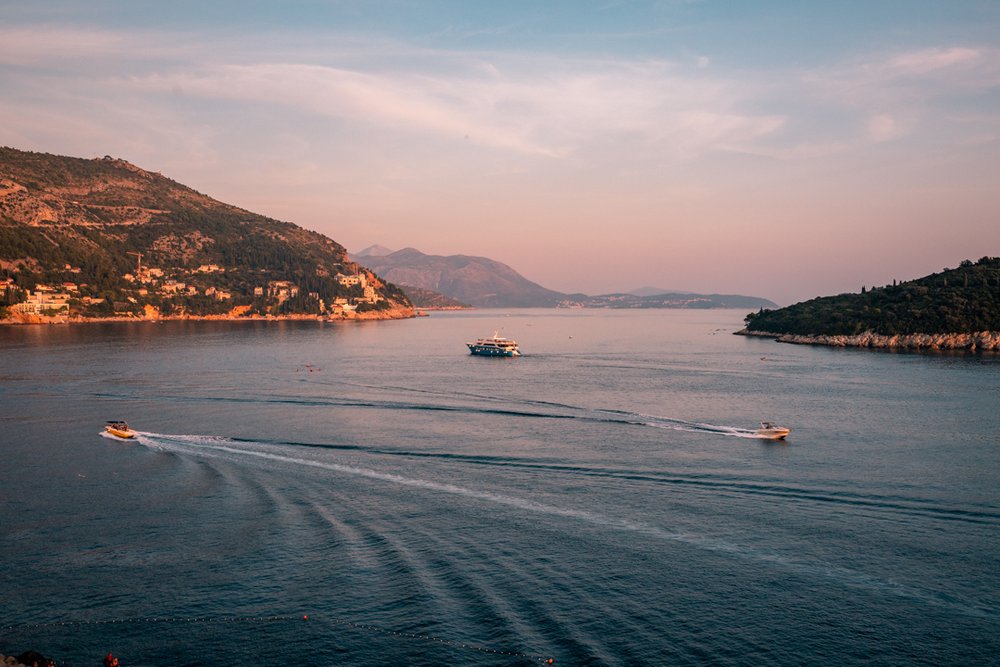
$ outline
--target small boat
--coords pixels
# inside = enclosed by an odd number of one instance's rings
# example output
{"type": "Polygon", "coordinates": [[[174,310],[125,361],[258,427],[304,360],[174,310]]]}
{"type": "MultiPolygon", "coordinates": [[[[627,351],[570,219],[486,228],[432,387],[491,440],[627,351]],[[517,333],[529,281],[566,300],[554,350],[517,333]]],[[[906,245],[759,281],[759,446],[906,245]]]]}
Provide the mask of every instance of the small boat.
{"type": "Polygon", "coordinates": [[[521,356],[516,341],[500,336],[498,331],[495,331],[492,337],[479,339],[474,342],[466,343],[472,355],[491,356],[501,356],[508,357],[521,356]]]}
{"type": "Polygon", "coordinates": [[[777,440],[782,440],[790,434],[790,429],[786,427],[776,425],[772,422],[766,421],[762,421],[759,428],[755,431],[755,435],[759,438],[777,440]]]}
{"type": "Polygon", "coordinates": [[[105,431],[117,437],[125,439],[130,439],[135,438],[136,434],[124,420],[106,421],[105,431]]]}

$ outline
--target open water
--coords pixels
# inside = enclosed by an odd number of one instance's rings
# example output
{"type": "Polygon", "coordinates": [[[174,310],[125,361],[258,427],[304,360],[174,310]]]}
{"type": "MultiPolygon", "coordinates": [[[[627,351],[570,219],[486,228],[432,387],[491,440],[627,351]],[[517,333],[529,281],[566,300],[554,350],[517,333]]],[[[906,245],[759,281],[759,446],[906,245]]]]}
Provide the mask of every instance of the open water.
{"type": "Polygon", "coordinates": [[[553,658],[556,665],[974,665],[1000,662],[1000,356],[907,354],[794,346],[732,335],[745,313],[733,311],[482,310],[405,321],[358,324],[182,322],[0,328],[0,654],[34,649],[70,665],[94,665],[110,650],[128,665],[532,665],[553,658]],[[523,358],[472,358],[463,343],[497,330],[521,342],[523,358]],[[125,418],[143,434],[133,444],[99,435],[105,419],[125,418]],[[787,443],[765,442],[748,436],[762,418],[793,427],[787,443]]]}

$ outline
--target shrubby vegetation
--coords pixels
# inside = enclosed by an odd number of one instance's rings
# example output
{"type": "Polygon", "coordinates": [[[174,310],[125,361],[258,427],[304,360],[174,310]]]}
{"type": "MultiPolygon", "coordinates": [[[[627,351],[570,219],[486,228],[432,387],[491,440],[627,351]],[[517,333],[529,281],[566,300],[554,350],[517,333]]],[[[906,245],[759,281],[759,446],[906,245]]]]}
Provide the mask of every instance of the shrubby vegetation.
{"type": "MultiPolygon", "coordinates": [[[[18,289],[29,290],[40,284],[74,283],[79,286],[78,305],[86,297],[102,301],[85,306],[85,314],[106,315],[125,310],[139,312],[145,304],[157,307],[163,313],[216,314],[240,305],[252,306],[251,312],[281,314],[318,312],[320,299],[329,306],[337,297],[352,298],[363,296],[360,287],[344,287],[337,282],[336,273],[355,274],[360,268],[348,260],[345,249],[323,235],[218,202],[158,174],[146,172],[120,160],[108,158],[88,160],[0,148],[0,176],[28,189],[0,199],[0,258],[7,268],[0,269],[0,278],[13,278],[18,289]],[[157,293],[155,286],[126,281],[125,274],[136,274],[137,253],[142,253],[142,266],[163,269],[163,279],[171,278],[197,288],[199,295],[157,293]],[[280,304],[254,295],[254,288],[266,288],[271,281],[288,281],[298,286],[300,294],[280,304]],[[26,224],[30,214],[47,209],[58,212],[58,220],[39,225],[26,224]],[[231,299],[219,301],[203,294],[208,286],[231,293],[231,299]],[[200,265],[216,265],[226,270],[208,273],[196,272],[200,265]],[[148,287],[148,294],[139,294],[140,287],[148,287]]],[[[406,296],[389,284],[380,292],[399,303],[407,304],[406,296]]]]}
{"type": "Polygon", "coordinates": [[[814,299],[776,310],[763,309],[746,317],[748,331],[806,335],[854,335],[869,331],[885,335],[956,333],[969,333],[981,331],[1000,331],[1000,257],[984,257],[977,262],[966,260],[958,267],[915,280],[883,287],[863,288],[861,292],[814,299]]]}

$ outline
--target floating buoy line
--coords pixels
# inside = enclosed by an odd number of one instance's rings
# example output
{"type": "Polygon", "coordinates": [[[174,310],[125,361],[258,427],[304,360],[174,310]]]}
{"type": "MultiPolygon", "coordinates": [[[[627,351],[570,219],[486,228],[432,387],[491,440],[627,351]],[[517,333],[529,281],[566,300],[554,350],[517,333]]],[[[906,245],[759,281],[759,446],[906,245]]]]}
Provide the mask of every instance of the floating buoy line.
{"type": "Polygon", "coordinates": [[[0,626],[0,631],[7,632],[26,631],[66,627],[78,627],[116,625],[155,624],[236,623],[241,624],[287,622],[306,622],[345,626],[354,629],[402,639],[436,643],[486,654],[528,659],[546,665],[555,664],[554,658],[545,658],[515,651],[500,650],[431,635],[398,631],[379,626],[355,622],[341,618],[324,619],[303,615],[301,616],[245,616],[223,617],[158,617],[152,616],[94,620],[72,620],[0,626]]]}

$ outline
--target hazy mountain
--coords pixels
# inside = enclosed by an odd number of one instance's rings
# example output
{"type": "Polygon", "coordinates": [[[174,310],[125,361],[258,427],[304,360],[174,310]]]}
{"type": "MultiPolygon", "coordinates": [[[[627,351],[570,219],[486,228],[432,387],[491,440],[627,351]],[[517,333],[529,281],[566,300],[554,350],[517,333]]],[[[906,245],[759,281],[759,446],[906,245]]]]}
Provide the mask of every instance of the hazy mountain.
{"type": "Polygon", "coordinates": [[[415,308],[434,309],[460,309],[471,308],[470,304],[463,303],[434,291],[409,285],[398,285],[400,289],[404,292],[411,303],[415,308]]]}
{"type": "Polygon", "coordinates": [[[667,289],[649,286],[645,286],[628,291],[626,293],[641,297],[653,296],[664,294],[693,294],[690,292],[667,289]]]}
{"type": "Polygon", "coordinates": [[[71,290],[72,301],[88,315],[108,315],[107,310],[140,313],[148,306],[166,314],[197,314],[227,312],[238,306],[271,314],[318,313],[321,299],[327,306],[339,297],[361,301],[357,312],[410,307],[403,292],[371,275],[368,282],[383,299],[364,298],[362,286],[341,284],[336,275],[356,275],[361,267],[350,261],[344,248],[331,239],[288,222],[275,220],[213,199],[161,175],[111,157],[85,159],[21,151],[3,146],[0,150],[0,280],[13,281],[0,306],[8,306],[40,284],[71,290]],[[289,283],[278,304],[269,300],[269,291],[280,281],[289,283]]]}
{"type": "Polygon", "coordinates": [[[648,296],[640,296],[630,293],[612,294],[572,298],[574,305],[589,308],[694,308],[698,309],[721,308],[768,308],[777,307],[773,301],[759,297],[722,294],[701,294],[686,292],[675,292],[673,293],[659,293],[648,296]]]}
{"type": "Polygon", "coordinates": [[[378,244],[375,244],[359,251],[350,253],[353,258],[378,257],[389,255],[395,251],[378,244]]]}
{"type": "Polygon", "coordinates": [[[775,308],[775,302],[760,297],[668,291],[652,287],[640,288],[633,293],[592,296],[562,293],[547,289],[526,279],[507,265],[487,258],[461,255],[447,256],[427,255],[410,247],[387,255],[355,255],[362,263],[405,290],[414,287],[439,293],[453,299],[479,307],[576,307],[599,308],[775,308]]]}
{"type": "Polygon", "coordinates": [[[393,283],[435,291],[453,299],[479,307],[554,307],[567,298],[564,294],[550,290],[528,280],[505,264],[483,257],[459,255],[447,256],[427,255],[411,247],[382,256],[367,256],[362,259],[364,264],[393,283]]]}

